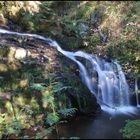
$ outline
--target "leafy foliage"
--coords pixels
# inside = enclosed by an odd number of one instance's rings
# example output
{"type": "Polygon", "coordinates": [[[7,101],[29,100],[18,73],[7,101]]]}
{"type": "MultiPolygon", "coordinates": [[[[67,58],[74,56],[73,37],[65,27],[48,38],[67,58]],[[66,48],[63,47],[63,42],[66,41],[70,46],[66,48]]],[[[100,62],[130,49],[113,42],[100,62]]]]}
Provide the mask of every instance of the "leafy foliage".
{"type": "Polygon", "coordinates": [[[68,139],[81,139],[78,137],[71,137],[68,139]]]}
{"type": "Polygon", "coordinates": [[[6,122],[6,115],[8,114],[2,114],[0,118],[0,137],[4,136],[3,135],[3,132],[5,132],[4,135],[7,136],[13,134],[19,135],[21,133],[22,127],[21,123],[15,119],[11,122],[13,123],[6,122]]]}
{"type": "MultiPolygon", "coordinates": [[[[16,71],[11,69],[9,69],[4,73],[0,73],[2,74],[4,78],[0,82],[0,87],[2,92],[1,95],[4,100],[1,99],[0,106],[0,137],[9,137],[12,135],[19,137],[24,137],[23,135],[25,135],[25,138],[30,138],[28,134],[24,134],[23,129],[28,129],[33,127],[37,125],[49,124],[51,126],[57,125],[62,116],[63,115],[58,112],[59,109],[67,109],[66,103],[67,104],[68,104],[66,100],[63,103],[63,97],[66,96],[65,93],[67,89],[71,88],[72,87],[66,85],[60,81],[61,78],[54,73],[52,75],[45,71],[43,66],[39,65],[25,64],[23,65],[16,61],[12,63],[16,65],[14,66],[20,65],[16,71]],[[62,104],[63,104],[63,106],[59,106],[58,102],[62,104]],[[43,76],[45,75],[45,76],[48,74],[47,78],[43,76]],[[60,98],[58,100],[58,97],[62,97],[60,98]]],[[[47,135],[47,130],[42,134],[43,135],[47,135]]],[[[69,111],[69,116],[71,112],[71,116],[74,113],[69,111]]],[[[41,137],[40,134],[39,137],[41,137]]]]}
{"type": "Polygon", "coordinates": [[[78,137],[70,137],[68,138],[62,137],[59,139],[81,139],[78,137]]]}
{"type": "Polygon", "coordinates": [[[49,113],[47,116],[47,120],[46,118],[47,124],[48,122],[50,126],[51,124],[51,126],[58,122],[59,120],[59,118],[57,114],[55,113],[49,113]]]}
{"type": "Polygon", "coordinates": [[[7,126],[8,134],[11,135],[9,134],[14,134],[18,135],[20,132],[21,134],[22,126],[19,121],[15,120],[7,126]]]}
{"type": "Polygon", "coordinates": [[[140,130],[140,120],[127,120],[126,122],[126,126],[125,124],[124,128],[121,129],[120,132],[123,133],[123,137],[125,138],[134,139],[139,139],[140,137],[140,132],[139,134],[140,130]]]}
{"type": "Polygon", "coordinates": [[[41,139],[45,136],[46,136],[52,132],[53,130],[53,128],[51,127],[47,129],[46,129],[39,133],[38,132],[35,138],[36,139],[41,139]]]}
{"type": "Polygon", "coordinates": [[[46,88],[40,84],[33,84],[31,87],[31,89],[38,90],[44,90],[46,88]]]}
{"type": "Polygon", "coordinates": [[[61,91],[66,90],[72,87],[63,85],[63,83],[59,82],[54,82],[56,83],[52,83],[52,89],[54,93],[59,93],[57,92],[61,93],[61,91]]]}
{"type": "Polygon", "coordinates": [[[58,114],[59,113],[63,116],[65,117],[72,116],[75,114],[77,109],[75,108],[71,108],[69,109],[64,109],[58,110],[58,114]]]}

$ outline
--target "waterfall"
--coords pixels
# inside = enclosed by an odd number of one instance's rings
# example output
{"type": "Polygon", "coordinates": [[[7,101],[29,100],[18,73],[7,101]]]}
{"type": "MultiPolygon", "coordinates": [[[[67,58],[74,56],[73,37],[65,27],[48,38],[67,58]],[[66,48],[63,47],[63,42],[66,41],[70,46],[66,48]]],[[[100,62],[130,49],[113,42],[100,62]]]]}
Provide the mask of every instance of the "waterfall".
{"type": "Polygon", "coordinates": [[[105,60],[97,57],[97,56],[86,53],[81,51],[73,52],[66,51],[62,49],[56,41],[42,36],[36,34],[22,33],[9,31],[4,29],[0,29],[0,33],[2,34],[6,34],[22,36],[32,37],[36,39],[39,39],[44,41],[56,49],[60,52],[65,56],[74,61],[79,66],[80,74],[81,78],[83,82],[88,88],[92,94],[94,94],[97,99],[97,100],[101,106],[104,105],[111,108],[124,107],[130,106],[129,96],[129,87],[126,80],[125,76],[120,65],[115,61],[108,62],[105,60]],[[84,63],[80,60],[78,59],[83,59],[87,63],[84,63]],[[97,74],[95,77],[95,73],[97,74]]]}
{"type": "Polygon", "coordinates": [[[140,106],[138,93],[138,78],[135,78],[135,89],[136,99],[137,107],[139,107],[140,106]]]}

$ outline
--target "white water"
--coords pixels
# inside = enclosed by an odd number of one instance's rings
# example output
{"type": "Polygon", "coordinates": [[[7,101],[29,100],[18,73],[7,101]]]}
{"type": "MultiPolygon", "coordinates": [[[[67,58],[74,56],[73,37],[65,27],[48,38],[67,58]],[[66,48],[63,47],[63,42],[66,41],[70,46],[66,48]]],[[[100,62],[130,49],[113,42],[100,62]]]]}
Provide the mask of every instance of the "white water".
{"type": "Polygon", "coordinates": [[[127,111],[127,107],[130,107],[129,94],[129,87],[126,80],[125,76],[122,70],[120,65],[116,62],[115,61],[109,62],[107,62],[103,59],[99,58],[95,56],[81,51],[73,52],[65,51],[59,46],[57,42],[51,39],[35,34],[24,33],[14,32],[2,29],[0,29],[0,33],[3,34],[16,35],[21,36],[34,37],[32,38],[43,40],[51,46],[55,48],[64,55],[72,60],[78,64],[80,71],[81,78],[82,80],[91,92],[93,94],[96,96],[97,100],[101,106],[103,110],[110,112],[118,110],[118,111],[122,109],[127,111]],[[90,67],[89,67],[88,63],[84,64],[78,60],[77,59],[77,58],[81,58],[86,61],[90,62],[90,67]],[[97,76],[93,76],[92,72],[97,72],[97,76]],[[97,88],[97,90],[94,89],[97,88]]]}
{"type": "Polygon", "coordinates": [[[138,92],[138,78],[136,78],[135,81],[135,89],[136,99],[137,107],[140,107],[139,99],[138,92]]]}

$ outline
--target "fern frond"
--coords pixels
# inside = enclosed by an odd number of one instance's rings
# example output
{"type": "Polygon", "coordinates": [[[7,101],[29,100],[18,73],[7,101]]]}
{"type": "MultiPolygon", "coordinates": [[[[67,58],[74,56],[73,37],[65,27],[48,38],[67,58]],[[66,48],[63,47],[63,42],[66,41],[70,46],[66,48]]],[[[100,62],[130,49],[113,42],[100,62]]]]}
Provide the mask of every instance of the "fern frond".
{"type": "Polygon", "coordinates": [[[47,121],[46,119],[47,123],[49,123],[51,126],[59,121],[59,118],[57,113],[49,113],[47,116],[47,121]]]}
{"type": "Polygon", "coordinates": [[[67,109],[62,109],[57,112],[66,117],[68,116],[72,116],[76,113],[77,109],[75,108],[68,108],[70,109],[65,108],[67,109]]]}
{"type": "Polygon", "coordinates": [[[72,87],[68,86],[64,86],[62,83],[58,82],[54,84],[53,84],[52,88],[54,93],[61,92],[59,91],[65,90],[72,87]]]}
{"type": "Polygon", "coordinates": [[[78,137],[71,137],[68,139],[81,139],[78,137]]]}
{"type": "Polygon", "coordinates": [[[30,86],[31,89],[38,90],[44,90],[46,88],[40,84],[32,84],[34,85],[30,86]]]}
{"type": "Polygon", "coordinates": [[[46,129],[43,131],[39,133],[38,132],[35,138],[36,139],[41,139],[45,136],[46,136],[52,132],[53,130],[53,128],[49,127],[51,128],[46,129]]]}
{"type": "Polygon", "coordinates": [[[42,100],[43,100],[43,102],[51,103],[51,105],[54,101],[54,97],[50,95],[46,95],[48,96],[44,96],[42,100]]]}

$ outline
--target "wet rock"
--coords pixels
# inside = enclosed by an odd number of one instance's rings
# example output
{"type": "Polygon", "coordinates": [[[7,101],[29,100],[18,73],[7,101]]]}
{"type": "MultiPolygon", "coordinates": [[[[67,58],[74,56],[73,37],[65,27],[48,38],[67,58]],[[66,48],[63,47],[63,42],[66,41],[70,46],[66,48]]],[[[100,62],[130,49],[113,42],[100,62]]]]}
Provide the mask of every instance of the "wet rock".
{"type": "Polygon", "coordinates": [[[3,15],[4,14],[0,14],[0,26],[4,26],[2,27],[6,26],[6,20],[3,15]]]}
{"type": "Polygon", "coordinates": [[[83,22],[80,22],[78,26],[79,32],[81,36],[86,36],[88,33],[89,28],[87,24],[83,22]]]}
{"type": "Polygon", "coordinates": [[[94,115],[101,109],[99,104],[97,104],[97,101],[94,95],[89,92],[90,93],[85,93],[85,95],[80,95],[79,93],[77,97],[76,93],[74,96],[74,94],[70,94],[71,101],[73,106],[77,108],[78,110],[78,112],[76,113],[86,115],[92,115],[90,114],[94,115]]]}
{"type": "Polygon", "coordinates": [[[95,96],[93,95],[82,81],[80,77],[75,74],[77,73],[72,72],[70,67],[70,66],[74,68],[71,68],[76,70],[74,71],[77,71],[78,67],[76,64],[67,58],[63,59],[61,57],[63,70],[63,80],[66,82],[64,83],[68,85],[72,88],[68,89],[66,96],[67,95],[71,103],[72,107],[74,107],[78,109],[78,114],[82,114],[86,115],[90,114],[95,115],[101,109],[99,104],[98,104],[95,96]],[[65,67],[69,68],[68,74],[67,72],[64,72],[65,71],[65,67]]]}
{"type": "Polygon", "coordinates": [[[93,26],[93,28],[98,28],[99,25],[101,21],[99,20],[101,20],[100,17],[99,13],[97,12],[93,12],[91,15],[91,23],[93,26]]]}
{"type": "Polygon", "coordinates": [[[22,59],[26,57],[26,56],[30,56],[31,53],[29,53],[31,52],[22,48],[18,48],[17,50],[16,48],[15,54],[15,58],[18,59],[22,59]]]}

